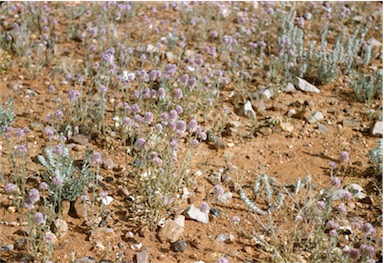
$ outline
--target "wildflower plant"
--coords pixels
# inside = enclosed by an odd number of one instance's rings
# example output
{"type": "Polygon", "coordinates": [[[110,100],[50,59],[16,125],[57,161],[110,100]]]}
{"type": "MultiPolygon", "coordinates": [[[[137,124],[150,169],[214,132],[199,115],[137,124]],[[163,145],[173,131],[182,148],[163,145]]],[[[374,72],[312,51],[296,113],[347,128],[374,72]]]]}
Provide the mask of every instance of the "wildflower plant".
{"type": "Polygon", "coordinates": [[[45,156],[41,155],[37,156],[39,161],[46,169],[45,181],[49,183],[49,191],[54,207],[58,206],[60,210],[62,200],[74,201],[78,197],[84,192],[86,184],[88,183],[93,175],[88,169],[88,165],[85,161],[81,169],[76,167],[73,160],[70,155],[68,148],[61,145],[57,145],[52,148],[44,148],[45,156]]]}

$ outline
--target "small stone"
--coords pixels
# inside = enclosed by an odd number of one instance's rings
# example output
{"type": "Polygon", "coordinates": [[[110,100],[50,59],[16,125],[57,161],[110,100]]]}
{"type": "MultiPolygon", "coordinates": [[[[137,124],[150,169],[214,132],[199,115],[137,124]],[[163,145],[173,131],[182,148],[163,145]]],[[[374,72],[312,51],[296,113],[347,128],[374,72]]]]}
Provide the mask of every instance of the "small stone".
{"type": "Polygon", "coordinates": [[[295,87],[292,83],[288,82],[286,87],[285,90],[286,93],[292,93],[296,92],[296,91],[295,87]]]}
{"type": "Polygon", "coordinates": [[[66,222],[62,219],[56,219],[54,222],[54,227],[55,231],[54,231],[57,238],[59,239],[66,235],[66,234],[68,231],[68,226],[66,222]]]}
{"type": "Polygon", "coordinates": [[[279,125],[282,130],[287,132],[292,133],[294,131],[294,127],[291,123],[287,122],[281,122],[280,125],[279,125]]]}
{"type": "Polygon", "coordinates": [[[182,252],[186,250],[187,248],[187,244],[186,242],[182,240],[179,240],[177,241],[171,245],[171,249],[176,252],[182,252]]]}
{"type": "Polygon", "coordinates": [[[116,166],[115,165],[112,159],[110,158],[109,158],[105,160],[104,159],[103,164],[105,169],[110,170],[114,170],[112,169],[116,166]]]}
{"type": "Polygon", "coordinates": [[[15,213],[16,211],[16,207],[14,206],[9,206],[7,209],[7,211],[11,213],[15,213]]]}
{"type": "Polygon", "coordinates": [[[4,246],[0,246],[0,251],[5,252],[9,252],[13,250],[14,250],[14,245],[12,244],[11,244],[4,246]]]}
{"type": "Polygon", "coordinates": [[[30,89],[27,89],[25,93],[26,93],[26,96],[32,97],[33,96],[37,96],[38,95],[37,92],[34,91],[30,89]]]}
{"type": "Polygon", "coordinates": [[[245,248],[244,246],[244,250],[247,254],[251,254],[253,251],[251,247],[250,246],[246,246],[245,248]]]}
{"type": "Polygon", "coordinates": [[[360,123],[352,119],[343,119],[342,124],[343,127],[357,127],[361,124],[360,123]]]}
{"type": "Polygon", "coordinates": [[[85,147],[87,146],[81,145],[75,145],[73,148],[74,151],[79,152],[85,152],[87,148],[85,147]]]}
{"type": "Polygon", "coordinates": [[[91,205],[90,207],[89,201],[85,201],[83,200],[83,196],[79,196],[76,200],[74,204],[74,208],[77,216],[81,219],[83,219],[87,217],[91,210],[91,205]]]}
{"type": "Polygon", "coordinates": [[[7,86],[8,86],[9,89],[11,89],[16,92],[20,90],[22,86],[19,82],[13,81],[9,81],[7,86]]]}
{"type": "Polygon", "coordinates": [[[70,208],[70,202],[68,200],[64,200],[62,201],[61,210],[62,216],[65,221],[68,217],[68,215],[70,208]]]}
{"type": "Polygon", "coordinates": [[[177,59],[175,55],[171,52],[166,52],[166,58],[168,63],[176,63],[177,61],[177,59]]]}
{"type": "Polygon", "coordinates": [[[178,222],[175,222],[175,221],[171,219],[167,219],[165,222],[164,227],[160,228],[160,230],[158,234],[159,239],[163,242],[165,241],[176,242],[184,232],[184,227],[180,225],[182,224],[180,219],[178,219],[178,222]]]}
{"type": "Polygon", "coordinates": [[[191,50],[185,50],[184,55],[187,57],[194,57],[195,53],[195,51],[191,50]]]}
{"type": "Polygon", "coordinates": [[[303,91],[307,92],[316,93],[320,93],[320,90],[316,87],[305,80],[298,77],[297,76],[298,82],[298,88],[303,91]]]}
{"type": "Polygon", "coordinates": [[[272,128],[268,127],[263,127],[259,129],[259,131],[262,135],[267,136],[271,134],[272,134],[273,131],[272,128]]]}
{"type": "Polygon", "coordinates": [[[250,101],[247,101],[244,106],[244,115],[251,119],[255,120],[256,118],[256,112],[254,110],[250,101]]]}
{"type": "Polygon", "coordinates": [[[203,212],[199,209],[192,205],[192,206],[188,208],[185,210],[186,216],[187,218],[192,219],[199,222],[204,223],[209,223],[209,218],[208,213],[203,212]]]}
{"type": "Polygon", "coordinates": [[[93,251],[94,250],[101,252],[105,250],[105,246],[103,244],[100,240],[95,240],[94,243],[93,251]]]}
{"type": "Polygon", "coordinates": [[[154,53],[159,51],[159,49],[153,45],[152,44],[148,44],[146,48],[146,52],[150,53],[154,53]]]}
{"type": "Polygon", "coordinates": [[[207,178],[209,182],[213,185],[215,185],[220,184],[221,180],[221,178],[222,174],[218,171],[213,171],[207,178]]]}
{"type": "Polygon", "coordinates": [[[287,114],[288,117],[293,117],[296,113],[297,115],[297,111],[294,109],[290,109],[287,114]]]}
{"type": "Polygon", "coordinates": [[[148,263],[149,256],[148,255],[146,251],[141,251],[136,253],[136,258],[135,256],[136,263],[148,263]]]}
{"type": "Polygon", "coordinates": [[[307,121],[312,124],[313,123],[315,123],[322,120],[324,118],[323,114],[319,111],[317,111],[313,113],[308,117],[307,116],[307,121]]]}
{"type": "Polygon", "coordinates": [[[373,47],[377,47],[381,48],[382,44],[381,42],[374,38],[371,38],[369,41],[370,44],[371,42],[372,46],[373,47]]]}
{"type": "Polygon", "coordinates": [[[328,130],[326,126],[321,124],[318,124],[318,129],[322,134],[323,132],[323,134],[327,132],[327,130],[328,130]]]}
{"type": "Polygon", "coordinates": [[[287,112],[288,110],[288,106],[284,104],[278,102],[274,102],[272,106],[272,107],[274,111],[287,112]]]}
{"type": "Polygon", "coordinates": [[[89,141],[88,137],[84,135],[80,134],[75,134],[77,135],[72,136],[70,140],[70,142],[73,142],[80,145],[87,145],[89,141]]]}
{"type": "Polygon", "coordinates": [[[383,136],[383,122],[381,121],[379,121],[375,123],[373,127],[371,132],[372,134],[372,135],[380,137],[383,136]]]}
{"type": "Polygon", "coordinates": [[[234,240],[234,236],[232,234],[226,233],[222,233],[217,236],[215,240],[219,242],[229,243],[233,241],[234,240]]]}
{"type": "Polygon", "coordinates": [[[210,208],[210,213],[214,215],[216,217],[220,217],[220,211],[218,209],[214,208],[210,208]]]}
{"type": "Polygon", "coordinates": [[[76,263],[97,263],[97,261],[91,257],[81,257],[83,258],[76,259],[75,262],[76,263]]]}
{"type": "Polygon", "coordinates": [[[181,215],[179,215],[175,217],[174,220],[179,226],[184,227],[185,225],[185,216],[181,215]]]}
{"type": "Polygon", "coordinates": [[[252,96],[253,99],[269,99],[273,97],[273,92],[272,90],[268,88],[264,88],[264,89],[259,90],[253,93],[252,96]]]}
{"type": "MultiPolygon", "coordinates": [[[[252,102],[252,105],[256,111],[256,112],[261,113],[262,113],[266,110],[266,106],[264,102],[264,100],[256,100],[252,102]]],[[[236,127],[235,125],[234,127],[236,127]]]]}
{"type": "Polygon", "coordinates": [[[363,199],[367,196],[366,195],[364,192],[364,188],[357,184],[353,184],[352,182],[347,188],[347,189],[352,195],[354,197],[358,199],[363,199]]]}
{"type": "Polygon", "coordinates": [[[304,120],[310,117],[311,114],[308,108],[306,107],[305,107],[298,112],[292,116],[294,118],[304,120]]]}

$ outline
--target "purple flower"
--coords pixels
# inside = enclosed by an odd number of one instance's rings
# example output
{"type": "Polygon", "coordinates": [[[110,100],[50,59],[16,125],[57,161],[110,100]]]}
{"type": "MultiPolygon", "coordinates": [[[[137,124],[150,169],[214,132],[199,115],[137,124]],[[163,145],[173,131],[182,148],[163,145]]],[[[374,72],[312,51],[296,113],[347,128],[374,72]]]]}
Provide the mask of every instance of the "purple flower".
{"type": "Polygon", "coordinates": [[[225,257],[221,257],[215,262],[218,263],[229,263],[228,259],[225,257]]]}
{"type": "Polygon", "coordinates": [[[325,209],[326,207],[326,206],[325,202],[320,200],[320,201],[317,202],[317,204],[320,208],[325,209]]]}
{"type": "Polygon", "coordinates": [[[349,255],[351,250],[351,248],[347,245],[343,247],[345,248],[342,249],[342,253],[345,255],[349,255]]]}
{"type": "Polygon", "coordinates": [[[107,91],[108,89],[106,88],[108,87],[102,86],[100,88],[100,92],[103,96],[107,91]]]}
{"type": "Polygon", "coordinates": [[[34,202],[33,202],[28,198],[26,198],[23,202],[23,206],[27,209],[29,210],[33,208],[34,206],[34,202]]]}
{"type": "Polygon", "coordinates": [[[86,202],[90,200],[89,199],[88,195],[81,195],[80,197],[82,202],[86,202]]]}
{"type": "Polygon", "coordinates": [[[169,116],[171,120],[176,120],[178,118],[178,114],[176,110],[172,110],[169,112],[169,116]]]}
{"type": "Polygon", "coordinates": [[[157,92],[158,92],[158,97],[161,99],[165,97],[166,92],[164,88],[159,88],[157,92]]]}
{"type": "Polygon", "coordinates": [[[331,161],[330,163],[330,167],[331,169],[335,169],[337,166],[337,164],[335,162],[331,161]]]}
{"type": "Polygon", "coordinates": [[[56,175],[52,180],[52,183],[56,186],[61,186],[63,183],[63,179],[60,175],[56,175]]]}
{"type": "Polygon", "coordinates": [[[22,144],[24,145],[17,145],[16,148],[15,155],[18,157],[24,157],[26,156],[28,151],[26,145],[22,144]]]}
{"type": "Polygon", "coordinates": [[[133,104],[131,107],[132,112],[136,113],[140,113],[141,111],[140,106],[137,104],[133,104]]]}
{"type": "Polygon", "coordinates": [[[341,162],[348,163],[350,157],[348,152],[344,151],[340,153],[339,159],[341,162]]]}
{"type": "Polygon", "coordinates": [[[214,186],[214,194],[218,196],[224,194],[224,190],[222,186],[217,184],[217,185],[214,186]]]}
{"type": "Polygon", "coordinates": [[[199,145],[199,141],[196,139],[192,138],[190,142],[192,147],[195,147],[199,145]]]}
{"type": "Polygon", "coordinates": [[[183,96],[183,94],[182,90],[178,88],[178,90],[177,88],[174,92],[174,96],[178,99],[181,99],[183,96]]]}
{"type": "Polygon", "coordinates": [[[54,85],[50,85],[49,87],[49,91],[52,93],[56,92],[55,91],[55,86],[54,85]]]}
{"type": "Polygon", "coordinates": [[[185,121],[181,120],[179,120],[178,122],[177,120],[176,127],[176,128],[178,131],[185,132],[186,128],[186,124],[185,121]]]}
{"type": "Polygon", "coordinates": [[[165,74],[172,76],[176,73],[177,66],[174,64],[167,64],[165,67],[165,74]]]}
{"type": "Polygon", "coordinates": [[[54,117],[57,119],[62,119],[64,115],[62,110],[59,110],[59,109],[54,112],[54,117]]]}
{"type": "Polygon", "coordinates": [[[332,237],[337,237],[338,235],[337,231],[334,229],[329,231],[329,235],[332,237]]]}
{"type": "Polygon", "coordinates": [[[187,85],[189,89],[190,88],[192,90],[195,88],[197,81],[195,78],[193,78],[189,80],[187,85]]]}
{"type": "Polygon", "coordinates": [[[339,204],[337,208],[337,209],[341,214],[345,214],[346,212],[346,208],[344,204],[339,204]]]}
{"type": "Polygon", "coordinates": [[[138,138],[135,142],[133,146],[135,150],[140,151],[143,149],[145,144],[146,144],[146,140],[143,138],[138,138]]]}
{"type": "Polygon", "coordinates": [[[75,100],[80,96],[80,92],[76,90],[70,90],[68,94],[68,97],[70,101],[74,101],[75,100]]]}
{"type": "Polygon", "coordinates": [[[341,184],[341,181],[339,177],[333,177],[331,180],[331,184],[336,187],[339,188],[341,184]]]}
{"type": "Polygon", "coordinates": [[[161,114],[161,118],[163,122],[167,122],[169,119],[169,114],[166,112],[162,112],[161,114]]]}
{"type": "Polygon", "coordinates": [[[182,106],[178,105],[176,106],[176,110],[178,114],[182,114],[184,110],[183,110],[182,106]]]}
{"type": "Polygon", "coordinates": [[[152,122],[154,118],[153,113],[151,112],[146,112],[144,116],[144,121],[149,124],[152,123],[152,122]]]}
{"type": "Polygon", "coordinates": [[[304,28],[305,24],[305,20],[304,17],[300,17],[297,19],[297,23],[298,27],[303,28],[304,28]]]}
{"type": "Polygon", "coordinates": [[[14,133],[15,133],[15,136],[19,138],[23,136],[24,134],[24,133],[23,129],[17,128],[14,133]]]}
{"type": "Polygon", "coordinates": [[[361,244],[360,247],[361,252],[364,254],[369,256],[370,257],[374,257],[375,255],[375,249],[374,247],[367,244],[361,244]]]}
{"type": "Polygon", "coordinates": [[[39,185],[39,189],[43,191],[45,191],[49,189],[49,187],[47,183],[45,182],[41,182],[39,185]]]}
{"type": "Polygon", "coordinates": [[[198,134],[197,134],[199,139],[203,141],[205,141],[207,138],[207,134],[205,132],[201,131],[202,132],[198,132],[198,134]]]}
{"type": "Polygon", "coordinates": [[[332,220],[330,220],[327,222],[327,226],[328,228],[337,230],[340,229],[340,225],[336,222],[332,220]]]}
{"type": "Polygon", "coordinates": [[[203,202],[202,202],[199,208],[200,208],[201,211],[207,213],[209,212],[210,208],[208,204],[209,203],[203,202]]]}
{"type": "Polygon", "coordinates": [[[9,183],[7,184],[6,184],[4,188],[6,192],[11,193],[17,192],[18,188],[15,184],[9,183]]]}
{"type": "Polygon", "coordinates": [[[151,81],[156,81],[157,77],[157,70],[152,70],[151,72],[150,70],[149,77],[151,81]]]}
{"type": "Polygon", "coordinates": [[[352,194],[348,191],[345,192],[343,198],[344,196],[344,199],[348,200],[352,198],[352,194]]]}
{"type": "Polygon", "coordinates": [[[92,161],[98,165],[102,164],[102,157],[100,153],[101,152],[94,151],[92,154],[92,161]]]}
{"type": "Polygon", "coordinates": [[[38,224],[43,224],[45,223],[45,219],[43,214],[40,212],[36,212],[33,217],[33,221],[38,224]]]}
{"type": "Polygon", "coordinates": [[[367,236],[371,236],[375,234],[376,232],[376,231],[371,223],[367,222],[366,224],[365,222],[362,228],[362,230],[367,236]]]}
{"type": "Polygon", "coordinates": [[[155,126],[155,127],[158,131],[162,131],[163,130],[163,126],[159,123],[158,122],[155,126]]]}
{"type": "Polygon", "coordinates": [[[353,260],[358,260],[360,257],[360,251],[358,249],[352,248],[349,253],[349,257],[353,260]]]}
{"type": "Polygon", "coordinates": [[[188,83],[189,79],[189,75],[188,74],[184,74],[182,77],[182,78],[181,82],[185,85],[188,83]]]}
{"type": "Polygon", "coordinates": [[[63,151],[63,149],[61,145],[55,145],[52,151],[54,154],[59,156],[62,155],[63,151]]]}
{"type": "Polygon", "coordinates": [[[170,146],[174,148],[175,147],[176,147],[178,142],[176,138],[172,137],[170,139],[170,146]]]}
{"type": "Polygon", "coordinates": [[[196,120],[192,119],[188,124],[188,130],[191,132],[195,132],[197,129],[198,124],[196,120]]]}
{"type": "Polygon", "coordinates": [[[28,197],[27,197],[30,201],[34,203],[35,202],[36,202],[40,199],[40,195],[38,190],[34,188],[32,188],[28,193],[28,197]]]}

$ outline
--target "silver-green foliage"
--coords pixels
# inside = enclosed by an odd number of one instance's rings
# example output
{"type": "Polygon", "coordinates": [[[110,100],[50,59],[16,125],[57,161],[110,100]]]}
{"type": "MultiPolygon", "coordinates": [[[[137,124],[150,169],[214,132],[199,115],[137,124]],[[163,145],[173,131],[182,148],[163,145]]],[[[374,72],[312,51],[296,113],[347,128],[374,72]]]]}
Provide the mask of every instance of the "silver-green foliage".
{"type": "MultiPolygon", "coordinates": [[[[262,174],[257,177],[255,181],[253,189],[254,196],[255,202],[248,198],[242,189],[240,191],[240,199],[244,201],[247,206],[253,211],[261,215],[265,215],[269,213],[277,210],[281,208],[284,203],[287,193],[289,193],[288,189],[282,185],[282,191],[277,189],[281,187],[281,185],[277,183],[276,179],[265,174],[262,174]],[[266,191],[265,192],[265,200],[268,206],[267,210],[260,209],[256,203],[256,201],[260,195],[262,190],[266,191]]],[[[307,176],[304,180],[297,179],[294,187],[293,195],[297,195],[301,189],[311,181],[311,177],[307,176]]]]}
{"type": "Polygon", "coordinates": [[[382,89],[383,81],[382,83],[383,74],[382,69],[378,69],[380,70],[375,71],[373,75],[362,74],[357,72],[353,72],[353,78],[351,82],[351,86],[354,91],[356,98],[360,101],[365,103],[369,105],[372,99],[381,95],[382,93],[382,89]]]}
{"type": "Polygon", "coordinates": [[[1,135],[4,131],[4,127],[6,126],[9,126],[14,120],[15,119],[15,115],[13,105],[13,100],[11,99],[4,103],[4,109],[1,103],[0,104],[0,133],[1,135]]]}
{"type": "Polygon", "coordinates": [[[51,148],[45,148],[44,153],[45,153],[45,157],[41,155],[37,156],[39,161],[47,170],[46,178],[49,183],[50,188],[49,190],[55,201],[66,200],[73,201],[84,192],[84,188],[86,184],[91,180],[92,175],[88,169],[87,163],[84,163],[81,169],[77,168],[74,164],[74,160],[70,156],[68,148],[63,147],[63,151],[61,155],[53,154],[51,148]],[[57,176],[63,179],[63,184],[58,186],[53,184],[52,180],[57,176]]]}
{"type": "Polygon", "coordinates": [[[376,148],[371,149],[368,153],[368,155],[371,161],[374,165],[375,174],[378,175],[382,175],[383,167],[383,141],[384,140],[380,139],[378,144],[376,148]]]}

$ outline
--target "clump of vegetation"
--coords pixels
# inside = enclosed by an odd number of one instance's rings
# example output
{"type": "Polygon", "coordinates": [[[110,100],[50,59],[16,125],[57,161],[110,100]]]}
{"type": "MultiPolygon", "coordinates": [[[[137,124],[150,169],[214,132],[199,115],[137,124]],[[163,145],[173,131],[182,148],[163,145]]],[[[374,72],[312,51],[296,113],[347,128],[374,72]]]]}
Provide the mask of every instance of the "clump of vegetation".
{"type": "Polygon", "coordinates": [[[13,100],[11,99],[7,101],[4,105],[0,104],[0,133],[1,135],[4,131],[4,127],[9,126],[15,121],[15,116],[13,104],[13,100]]]}

